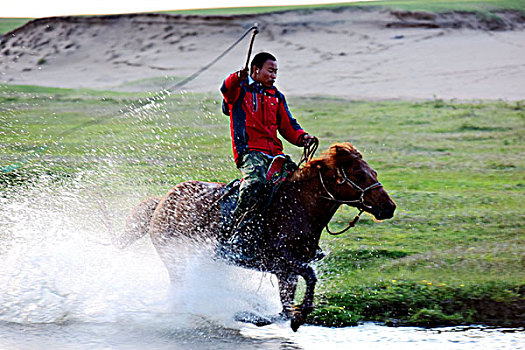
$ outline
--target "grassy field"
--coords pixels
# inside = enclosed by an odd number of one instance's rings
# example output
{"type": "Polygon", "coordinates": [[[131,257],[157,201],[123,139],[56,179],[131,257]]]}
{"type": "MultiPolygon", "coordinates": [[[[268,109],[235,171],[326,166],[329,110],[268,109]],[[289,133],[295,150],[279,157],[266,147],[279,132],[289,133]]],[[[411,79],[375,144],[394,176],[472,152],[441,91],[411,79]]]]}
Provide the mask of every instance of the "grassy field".
{"type": "Polygon", "coordinates": [[[386,0],[382,1],[372,1],[341,3],[319,5],[285,6],[251,7],[202,9],[192,10],[171,11],[167,13],[201,14],[216,15],[239,14],[262,13],[278,11],[284,11],[301,9],[306,10],[327,8],[329,9],[345,7],[378,8],[382,8],[398,10],[413,11],[443,12],[450,11],[465,11],[488,12],[503,9],[512,9],[525,11],[525,0],[459,0],[453,1],[431,0],[386,0]]]}
{"type": "MultiPolygon", "coordinates": [[[[160,13],[178,14],[219,15],[248,14],[252,14],[302,9],[307,10],[327,8],[351,7],[376,8],[383,8],[396,10],[415,11],[441,12],[454,11],[471,11],[478,12],[486,16],[493,16],[492,11],[505,9],[525,11],[525,0],[457,0],[453,1],[433,0],[386,0],[382,1],[372,1],[319,5],[283,6],[249,7],[200,9],[192,10],[166,11],[160,13]]],[[[0,35],[8,32],[23,25],[31,19],[25,18],[0,18],[0,35]]]]}
{"type": "Polygon", "coordinates": [[[0,18],[0,35],[4,34],[10,31],[23,25],[32,19],[30,18],[0,18]]]}
{"type": "MultiPolygon", "coordinates": [[[[337,238],[324,234],[321,245],[330,255],[317,265],[320,278],[316,296],[318,307],[310,319],[313,323],[335,326],[351,325],[362,320],[377,320],[392,324],[413,324],[424,325],[474,323],[524,325],[525,298],[524,171],[525,102],[450,102],[439,100],[423,102],[395,101],[363,102],[324,97],[314,98],[295,97],[288,103],[304,128],[321,138],[321,151],[334,142],[350,141],[361,150],[365,158],[379,173],[380,180],[399,206],[394,219],[378,223],[368,216],[363,217],[356,228],[337,238]]],[[[220,96],[195,94],[173,95],[130,94],[111,92],[2,85],[0,91],[0,198],[14,195],[38,184],[44,176],[58,187],[87,173],[89,186],[99,186],[109,198],[108,203],[124,214],[145,195],[162,195],[175,183],[191,179],[226,182],[239,175],[232,162],[227,118],[220,113],[220,96]]],[[[331,229],[340,229],[357,213],[346,206],[337,213],[331,224],[331,229]]],[[[297,161],[301,150],[291,147],[286,149],[297,161]]]]}

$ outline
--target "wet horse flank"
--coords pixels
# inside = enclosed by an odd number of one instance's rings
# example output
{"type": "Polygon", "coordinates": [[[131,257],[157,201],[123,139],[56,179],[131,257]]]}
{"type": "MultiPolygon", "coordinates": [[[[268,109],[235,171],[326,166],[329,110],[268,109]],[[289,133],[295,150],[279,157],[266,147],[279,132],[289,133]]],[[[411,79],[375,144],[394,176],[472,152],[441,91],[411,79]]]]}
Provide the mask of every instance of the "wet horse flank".
{"type": "MultiPolygon", "coordinates": [[[[260,265],[254,268],[275,274],[278,278],[280,295],[283,308],[282,317],[291,319],[291,325],[294,331],[305,322],[306,317],[314,308],[314,290],[317,280],[315,272],[309,264],[314,258],[322,232],[341,204],[347,204],[369,213],[379,220],[392,218],[397,207],[377,179],[377,173],[365,162],[357,149],[349,143],[334,144],[321,156],[306,163],[304,167],[294,172],[275,195],[265,215],[263,234],[259,242],[260,265]],[[302,304],[294,308],[293,303],[299,275],[306,281],[306,290],[302,304]]],[[[176,185],[162,199],[151,198],[143,202],[133,211],[119,240],[120,245],[127,245],[149,232],[154,246],[168,270],[171,282],[178,283],[182,266],[177,261],[177,250],[173,248],[183,244],[207,244],[212,247],[217,244],[217,236],[219,231],[220,209],[217,201],[224,193],[224,184],[195,181],[188,181],[176,185]]]]}

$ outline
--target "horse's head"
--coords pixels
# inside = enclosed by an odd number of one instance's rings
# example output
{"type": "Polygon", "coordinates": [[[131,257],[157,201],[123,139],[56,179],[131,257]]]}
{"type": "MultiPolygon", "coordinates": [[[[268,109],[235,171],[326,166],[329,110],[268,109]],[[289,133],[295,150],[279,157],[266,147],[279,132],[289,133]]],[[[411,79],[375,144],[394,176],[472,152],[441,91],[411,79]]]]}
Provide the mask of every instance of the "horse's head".
{"type": "Polygon", "coordinates": [[[393,217],[396,205],[385,190],[377,178],[377,172],[370,167],[367,162],[363,160],[360,152],[353,146],[350,143],[334,144],[323,157],[325,159],[323,166],[326,170],[320,172],[321,182],[328,195],[341,203],[348,204],[371,214],[378,220],[388,219],[393,217]]]}

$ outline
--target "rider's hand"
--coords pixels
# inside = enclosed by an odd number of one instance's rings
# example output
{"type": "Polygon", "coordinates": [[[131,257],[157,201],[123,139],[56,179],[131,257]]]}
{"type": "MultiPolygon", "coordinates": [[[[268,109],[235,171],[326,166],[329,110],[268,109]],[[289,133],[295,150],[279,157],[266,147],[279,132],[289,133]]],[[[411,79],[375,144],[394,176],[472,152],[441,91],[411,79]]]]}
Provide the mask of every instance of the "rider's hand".
{"type": "Polygon", "coordinates": [[[318,141],[317,137],[314,136],[309,134],[305,134],[303,137],[302,144],[303,142],[303,146],[307,146],[312,142],[317,140],[318,141]]]}
{"type": "Polygon", "coordinates": [[[249,72],[248,68],[243,68],[237,72],[238,76],[241,80],[244,80],[248,78],[249,72]]]}

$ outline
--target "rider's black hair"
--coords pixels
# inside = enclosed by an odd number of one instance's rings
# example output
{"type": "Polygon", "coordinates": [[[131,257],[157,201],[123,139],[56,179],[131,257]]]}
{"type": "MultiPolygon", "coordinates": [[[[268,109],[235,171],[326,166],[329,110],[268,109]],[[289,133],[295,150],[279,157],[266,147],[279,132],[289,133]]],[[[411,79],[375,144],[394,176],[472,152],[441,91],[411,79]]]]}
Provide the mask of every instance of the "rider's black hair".
{"type": "Polygon", "coordinates": [[[276,58],[271,54],[267,52],[261,52],[257,54],[256,54],[252,60],[250,67],[251,69],[249,74],[253,74],[254,70],[254,66],[255,66],[261,70],[265,62],[269,60],[274,61],[276,61],[276,58]]]}

